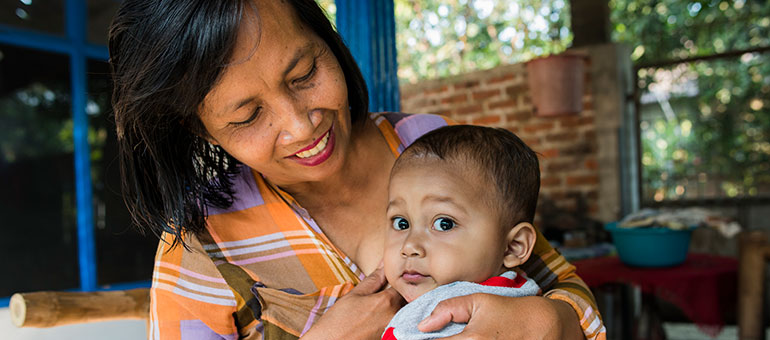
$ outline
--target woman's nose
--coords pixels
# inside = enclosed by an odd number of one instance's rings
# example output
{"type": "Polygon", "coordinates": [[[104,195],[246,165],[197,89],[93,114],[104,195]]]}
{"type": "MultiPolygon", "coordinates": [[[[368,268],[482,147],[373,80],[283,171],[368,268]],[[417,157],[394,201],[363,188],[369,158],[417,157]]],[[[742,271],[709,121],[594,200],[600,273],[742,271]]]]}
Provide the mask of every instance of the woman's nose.
{"type": "Polygon", "coordinates": [[[312,140],[314,132],[323,120],[323,113],[319,109],[307,110],[300,105],[290,103],[286,103],[276,112],[281,118],[281,131],[279,135],[279,141],[283,144],[288,144],[305,141],[312,140]]]}

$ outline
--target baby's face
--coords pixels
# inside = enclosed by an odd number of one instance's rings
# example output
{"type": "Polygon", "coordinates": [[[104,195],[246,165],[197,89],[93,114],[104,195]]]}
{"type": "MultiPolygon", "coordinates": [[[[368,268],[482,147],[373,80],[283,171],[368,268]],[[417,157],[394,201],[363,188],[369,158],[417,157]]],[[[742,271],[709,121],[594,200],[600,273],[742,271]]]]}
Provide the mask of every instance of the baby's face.
{"type": "Polygon", "coordinates": [[[482,181],[481,176],[473,171],[462,170],[448,162],[437,159],[433,160],[415,160],[399,168],[392,178],[389,187],[389,204],[386,212],[391,224],[386,237],[384,261],[385,274],[390,284],[409,302],[440,285],[458,281],[480,282],[503,272],[503,259],[506,249],[505,235],[508,229],[500,226],[498,209],[490,205],[496,197],[493,184],[482,181]]]}

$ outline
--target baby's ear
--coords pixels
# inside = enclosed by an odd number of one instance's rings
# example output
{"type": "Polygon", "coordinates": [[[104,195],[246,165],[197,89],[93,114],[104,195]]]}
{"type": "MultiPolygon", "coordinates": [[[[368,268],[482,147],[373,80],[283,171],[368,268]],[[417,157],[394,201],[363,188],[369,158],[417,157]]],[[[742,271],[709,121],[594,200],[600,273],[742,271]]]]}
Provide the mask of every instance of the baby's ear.
{"type": "Polygon", "coordinates": [[[513,268],[526,262],[530,255],[534,246],[536,239],[536,232],[531,223],[526,222],[522,222],[511,228],[506,237],[507,248],[504,255],[503,263],[506,268],[513,268]]]}

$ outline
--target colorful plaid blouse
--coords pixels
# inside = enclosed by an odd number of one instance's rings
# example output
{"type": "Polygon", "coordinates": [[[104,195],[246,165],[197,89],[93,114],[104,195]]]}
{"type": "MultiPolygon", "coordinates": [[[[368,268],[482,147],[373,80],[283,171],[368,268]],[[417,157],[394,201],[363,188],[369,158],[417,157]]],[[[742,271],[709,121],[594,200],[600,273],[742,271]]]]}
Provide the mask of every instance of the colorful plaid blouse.
{"type": "MultiPolygon", "coordinates": [[[[151,307],[148,339],[297,339],[339,298],[352,289],[365,275],[351,260],[331,243],[311,217],[290,195],[269,183],[260,174],[242,165],[242,171],[234,180],[235,200],[229,209],[209,208],[207,231],[186,239],[189,249],[179,246],[173,248],[161,241],[157,251],[151,290],[151,307]]],[[[531,259],[521,267],[541,287],[547,297],[566,301],[575,309],[588,339],[605,339],[605,331],[590,290],[575,273],[575,268],[550,246],[540,232],[531,259]]],[[[443,117],[429,114],[414,115],[384,113],[370,115],[396,156],[422,134],[450,123],[443,117]]],[[[165,234],[165,240],[170,241],[172,236],[165,234]]]]}

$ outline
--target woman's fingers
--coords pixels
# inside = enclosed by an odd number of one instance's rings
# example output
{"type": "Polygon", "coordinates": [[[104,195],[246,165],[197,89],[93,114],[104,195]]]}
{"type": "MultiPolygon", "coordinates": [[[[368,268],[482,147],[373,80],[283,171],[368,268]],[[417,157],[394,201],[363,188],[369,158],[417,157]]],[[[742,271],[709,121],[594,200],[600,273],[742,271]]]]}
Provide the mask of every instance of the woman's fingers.
{"type": "Polygon", "coordinates": [[[473,298],[470,296],[463,296],[441,301],[434,309],[430,316],[422,321],[418,325],[418,329],[423,332],[431,332],[439,330],[446,326],[449,322],[462,323],[466,323],[470,320],[473,310],[473,298]]]}
{"type": "Polygon", "coordinates": [[[379,339],[383,332],[384,328],[394,315],[405,303],[404,299],[391,287],[384,288],[386,284],[385,276],[382,270],[378,269],[364,279],[346,295],[341,298],[325,313],[303,337],[303,339],[379,339]]]}
{"type": "Polygon", "coordinates": [[[350,294],[365,295],[370,295],[375,293],[381,290],[387,283],[384,272],[383,268],[379,268],[373,272],[362,280],[356,287],[351,290],[350,294]]]}
{"type": "Polygon", "coordinates": [[[397,306],[399,309],[404,306],[406,302],[400,294],[392,287],[386,287],[381,293],[386,296],[387,300],[388,298],[389,305],[397,306]]]}

